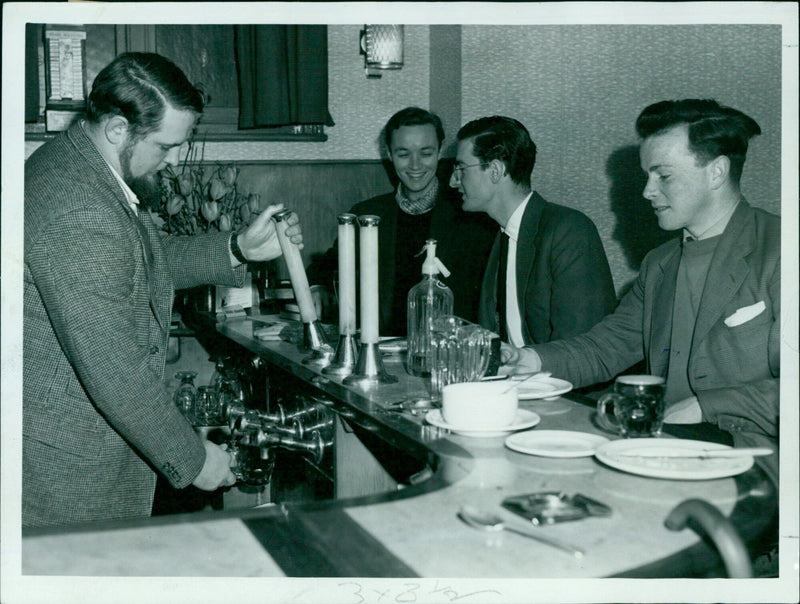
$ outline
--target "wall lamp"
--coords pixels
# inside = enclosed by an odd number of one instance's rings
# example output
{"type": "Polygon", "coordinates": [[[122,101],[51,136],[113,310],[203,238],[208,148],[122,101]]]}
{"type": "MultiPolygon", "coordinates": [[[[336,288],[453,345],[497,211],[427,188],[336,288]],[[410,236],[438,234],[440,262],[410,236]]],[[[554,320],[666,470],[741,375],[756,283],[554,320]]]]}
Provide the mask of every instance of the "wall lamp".
{"type": "Polygon", "coordinates": [[[380,78],[382,70],[401,69],[404,63],[403,47],[404,43],[404,25],[367,24],[360,33],[361,54],[365,55],[365,70],[368,78],[380,78]]]}

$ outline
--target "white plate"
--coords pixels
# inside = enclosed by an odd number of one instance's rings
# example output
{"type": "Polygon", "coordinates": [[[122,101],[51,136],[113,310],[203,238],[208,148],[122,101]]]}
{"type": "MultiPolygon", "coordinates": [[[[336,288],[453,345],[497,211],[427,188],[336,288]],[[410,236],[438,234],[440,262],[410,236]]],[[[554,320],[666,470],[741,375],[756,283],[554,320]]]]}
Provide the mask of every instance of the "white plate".
{"type": "Polygon", "coordinates": [[[573,385],[568,381],[552,377],[542,377],[532,379],[519,385],[517,389],[519,400],[528,400],[554,398],[573,390],[573,385]]]}
{"type": "Polygon", "coordinates": [[[504,441],[507,447],[518,452],[536,456],[569,458],[576,457],[585,457],[594,455],[597,447],[610,441],[609,439],[599,435],[575,431],[549,430],[535,430],[511,435],[504,441]]]}
{"type": "Polygon", "coordinates": [[[532,427],[538,424],[540,420],[539,415],[531,411],[523,409],[518,409],[513,423],[505,427],[488,429],[462,428],[446,423],[441,414],[441,410],[437,409],[429,412],[425,418],[427,422],[434,426],[452,431],[461,435],[482,438],[486,438],[500,436],[516,431],[532,427]]]}
{"type": "Polygon", "coordinates": [[[633,457],[638,451],[651,453],[663,450],[666,456],[670,452],[684,450],[695,451],[705,449],[731,449],[725,445],[695,440],[664,438],[641,438],[616,440],[600,446],[595,453],[597,459],[610,466],[623,471],[650,477],[684,480],[705,480],[733,476],[747,471],[754,463],[753,457],[748,455],[734,458],[711,458],[633,457]]]}

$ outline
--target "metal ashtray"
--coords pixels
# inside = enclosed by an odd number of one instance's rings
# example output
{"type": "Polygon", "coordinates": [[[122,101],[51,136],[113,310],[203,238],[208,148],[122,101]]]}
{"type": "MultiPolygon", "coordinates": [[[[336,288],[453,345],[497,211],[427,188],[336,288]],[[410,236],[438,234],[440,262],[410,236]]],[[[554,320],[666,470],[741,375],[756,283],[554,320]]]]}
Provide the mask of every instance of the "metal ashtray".
{"type": "Polygon", "coordinates": [[[583,519],[592,516],[606,517],[612,514],[611,508],[604,504],[580,494],[570,496],[562,492],[554,491],[546,491],[509,497],[502,501],[502,506],[513,513],[526,519],[536,526],[583,519]]]}
{"type": "Polygon", "coordinates": [[[416,397],[394,402],[389,404],[385,411],[389,412],[402,413],[407,412],[415,416],[420,415],[425,415],[431,410],[440,408],[440,404],[436,401],[423,397],[416,397]]]}

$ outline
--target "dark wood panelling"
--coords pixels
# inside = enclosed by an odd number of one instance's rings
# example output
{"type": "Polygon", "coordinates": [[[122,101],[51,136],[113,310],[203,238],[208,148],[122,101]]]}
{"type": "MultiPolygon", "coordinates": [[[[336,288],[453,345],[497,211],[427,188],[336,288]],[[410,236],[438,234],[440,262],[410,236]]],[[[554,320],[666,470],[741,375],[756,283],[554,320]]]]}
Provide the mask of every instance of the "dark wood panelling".
{"type": "Polygon", "coordinates": [[[307,266],[313,254],[324,252],[335,242],[337,228],[337,215],[348,210],[357,202],[391,191],[393,187],[384,164],[378,161],[345,161],[339,162],[322,161],[318,162],[278,162],[236,163],[240,169],[239,184],[240,191],[260,193],[262,207],[274,203],[281,203],[298,213],[304,233],[304,248],[302,253],[307,266]]]}

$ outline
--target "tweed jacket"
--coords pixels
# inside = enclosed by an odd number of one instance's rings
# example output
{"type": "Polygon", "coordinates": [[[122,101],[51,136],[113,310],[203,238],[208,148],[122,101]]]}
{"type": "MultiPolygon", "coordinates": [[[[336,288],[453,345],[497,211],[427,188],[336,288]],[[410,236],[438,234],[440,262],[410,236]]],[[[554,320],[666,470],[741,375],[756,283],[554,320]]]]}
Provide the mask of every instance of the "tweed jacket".
{"type": "MultiPolygon", "coordinates": [[[[439,196],[431,215],[429,237],[437,240],[437,255],[451,273],[449,277],[439,276],[452,289],[454,297],[454,314],[473,322],[477,322],[482,270],[489,252],[496,229],[493,221],[483,214],[466,213],[459,206],[459,201],[447,185],[440,182],[439,196]]],[[[407,297],[408,291],[395,291],[395,259],[397,239],[404,236],[398,232],[397,222],[400,211],[394,192],[385,194],[360,202],[353,206],[350,212],[357,215],[378,215],[381,219],[378,233],[380,330],[382,334],[397,335],[406,333],[405,317],[392,317],[392,301],[395,296],[407,297]]],[[[337,265],[337,248],[335,244],[323,257],[315,260],[309,268],[309,278],[312,282],[328,284],[337,265]]],[[[417,262],[421,270],[422,258],[410,258],[409,261],[417,262]]]]}
{"type": "MultiPolygon", "coordinates": [[[[610,269],[597,229],[588,217],[576,210],[545,201],[538,193],[533,192],[521,220],[517,246],[516,266],[517,300],[522,320],[522,333],[526,345],[543,343],[583,333],[614,309],[617,302],[610,269]]],[[[500,234],[498,233],[484,274],[480,306],[480,324],[498,333],[500,319],[497,312],[497,282],[500,251],[500,234]]]]}
{"type": "MultiPolygon", "coordinates": [[[[776,444],[778,435],[780,355],[780,218],[741,201],[720,238],[712,258],[698,311],[688,364],[689,382],[699,401],[703,419],[732,434],[735,444],[776,444]]],[[[680,253],[680,239],[673,239],[649,252],[643,261],[638,277],[615,311],[582,336],[535,347],[544,368],[580,386],[609,379],[644,358],[649,374],[666,376],[669,362],[672,311],[680,253]]],[[[773,478],[777,479],[777,455],[761,458],[772,467],[773,478]]]]}
{"type": "Polygon", "coordinates": [[[172,402],[163,382],[174,289],[210,282],[237,286],[244,278],[245,267],[231,269],[226,232],[207,236],[162,238],[145,210],[139,209],[141,223],[129,207],[121,188],[104,159],[78,123],[36,151],[25,165],[23,400],[23,525],[32,526],[150,515],[157,469],[177,488],[191,484],[206,461],[203,443],[172,402]]]}

